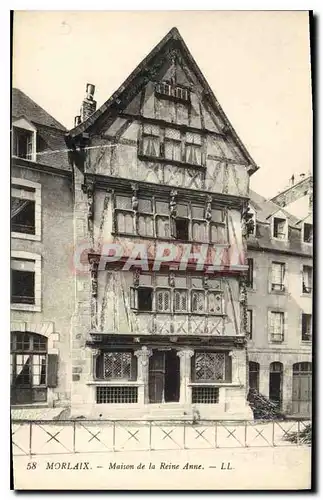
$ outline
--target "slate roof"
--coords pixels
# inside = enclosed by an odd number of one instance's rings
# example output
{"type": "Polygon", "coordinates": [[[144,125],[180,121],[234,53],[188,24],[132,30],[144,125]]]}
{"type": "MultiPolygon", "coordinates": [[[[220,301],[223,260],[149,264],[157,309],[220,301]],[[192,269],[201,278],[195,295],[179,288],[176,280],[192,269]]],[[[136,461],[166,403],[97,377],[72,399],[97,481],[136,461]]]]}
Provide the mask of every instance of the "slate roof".
{"type": "Polygon", "coordinates": [[[143,81],[149,72],[149,68],[153,63],[157,55],[162,52],[171,41],[176,41],[185,57],[189,62],[193,70],[197,76],[211,104],[219,113],[235,141],[239,145],[245,156],[250,163],[249,172],[253,173],[259,169],[247,150],[231,124],[216,98],[212,90],[176,27],[173,27],[166,35],[151,51],[134,70],[112,96],[97,110],[83,122],[69,131],[70,137],[75,137],[85,131],[95,123],[97,119],[101,117],[105,112],[114,106],[119,104],[123,93],[134,84],[137,79],[143,81]]]}
{"type": "Polygon", "coordinates": [[[64,131],[68,130],[59,122],[23,92],[20,89],[14,88],[12,90],[12,118],[19,118],[23,116],[35,124],[42,125],[64,131]]]}
{"type": "Polygon", "coordinates": [[[302,242],[302,236],[300,220],[285,210],[280,207],[270,200],[268,200],[254,191],[250,190],[249,194],[250,198],[250,202],[256,211],[256,218],[258,223],[256,227],[256,236],[249,236],[248,241],[248,249],[253,250],[271,250],[275,252],[288,253],[294,253],[301,254],[305,256],[312,257],[313,251],[311,246],[302,242]],[[270,217],[278,211],[284,212],[289,221],[288,241],[273,239],[271,234],[272,228],[270,222],[270,217]]]}
{"type": "Polygon", "coordinates": [[[47,165],[56,168],[66,170],[70,170],[70,166],[68,161],[67,148],[65,140],[65,136],[67,129],[59,122],[19,89],[15,88],[12,91],[12,119],[14,120],[23,117],[32,123],[37,128],[37,163],[47,165]]]}

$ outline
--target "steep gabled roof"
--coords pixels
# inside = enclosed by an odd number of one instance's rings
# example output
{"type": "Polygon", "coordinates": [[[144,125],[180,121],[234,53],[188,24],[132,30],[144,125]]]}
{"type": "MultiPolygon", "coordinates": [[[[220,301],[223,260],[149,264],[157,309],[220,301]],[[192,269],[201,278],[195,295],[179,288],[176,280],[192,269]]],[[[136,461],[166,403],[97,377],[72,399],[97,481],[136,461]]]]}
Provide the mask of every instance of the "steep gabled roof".
{"type": "Polygon", "coordinates": [[[54,128],[62,131],[66,131],[65,127],[48,113],[40,106],[19,89],[13,87],[12,92],[12,117],[17,119],[21,117],[24,117],[29,120],[35,124],[42,125],[54,128]]]}
{"type": "Polygon", "coordinates": [[[246,149],[221,107],[208,83],[197,64],[176,27],[173,27],[167,34],[143,60],[128,77],[113,95],[95,112],[86,120],[68,132],[71,137],[75,137],[84,132],[115,103],[116,103],[124,91],[129,88],[136,78],[143,72],[147,73],[147,69],[156,55],[163,50],[163,49],[170,40],[177,40],[181,51],[190,63],[192,68],[199,80],[201,85],[209,99],[211,104],[217,111],[223,120],[235,141],[240,147],[250,164],[249,172],[253,173],[259,168],[246,149]]]}

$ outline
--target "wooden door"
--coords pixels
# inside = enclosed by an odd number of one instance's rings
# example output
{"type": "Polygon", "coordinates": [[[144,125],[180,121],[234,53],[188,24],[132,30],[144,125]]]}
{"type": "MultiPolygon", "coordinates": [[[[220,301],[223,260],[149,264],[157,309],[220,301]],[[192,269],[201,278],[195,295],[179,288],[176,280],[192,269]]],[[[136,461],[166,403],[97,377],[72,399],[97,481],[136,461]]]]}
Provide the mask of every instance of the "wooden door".
{"type": "Polygon", "coordinates": [[[154,351],[152,355],[149,360],[149,403],[159,403],[163,402],[164,398],[165,371],[165,353],[161,351],[154,351]]]}
{"type": "Polygon", "coordinates": [[[293,379],[292,406],[292,411],[294,414],[298,414],[306,416],[311,414],[312,384],[311,363],[299,363],[295,365],[294,364],[293,379]]]}

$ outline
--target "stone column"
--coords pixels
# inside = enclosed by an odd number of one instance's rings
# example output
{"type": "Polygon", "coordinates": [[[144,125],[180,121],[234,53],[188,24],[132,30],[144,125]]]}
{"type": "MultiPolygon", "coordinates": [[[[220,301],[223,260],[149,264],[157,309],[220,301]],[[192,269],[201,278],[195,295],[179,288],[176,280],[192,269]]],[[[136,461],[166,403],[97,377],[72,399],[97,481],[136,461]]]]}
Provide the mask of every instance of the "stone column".
{"type": "Polygon", "coordinates": [[[188,385],[190,381],[191,363],[191,358],[194,354],[193,350],[186,349],[176,352],[180,359],[180,403],[185,404],[191,404],[190,392],[190,388],[188,385]]]}
{"type": "Polygon", "coordinates": [[[149,396],[148,389],[149,389],[148,382],[149,358],[152,354],[152,350],[147,348],[146,346],[142,346],[142,348],[134,352],[134,355],[137,357],[138,361],[137,379],[140,384],[142,384],[138,389],[138,404],[147,404],[149,400],[149,396]]]}

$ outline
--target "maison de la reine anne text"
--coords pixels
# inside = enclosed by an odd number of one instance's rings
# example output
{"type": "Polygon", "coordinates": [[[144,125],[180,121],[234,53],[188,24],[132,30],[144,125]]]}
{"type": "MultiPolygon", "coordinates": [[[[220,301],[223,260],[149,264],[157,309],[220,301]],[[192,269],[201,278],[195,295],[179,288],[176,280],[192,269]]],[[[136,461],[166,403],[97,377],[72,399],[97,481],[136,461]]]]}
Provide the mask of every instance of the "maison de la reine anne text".
{"type": "Polygon", "coordinates": [[[254,418],[246,397],[253,388],[277,404],[287,416],[309,417],[311,412],[312,340],[312,175],[292,178],[289,186],[269,201],[249,188],[250,180],[259,168],[238,136],[177,29],[173,28],[136,68],[114,94],[97,110],[94,85],[89,83],[73,128],[69,131],[21,90],[12,89],[11,266],[11,412],[30,418],[66,418],[143,417],[191,418],[195,412],[199,417],[228,420],[254,418]],[[289,206],[304,197],[309,199],[307,212],[300,219],[289,211],[289,206]]]}

